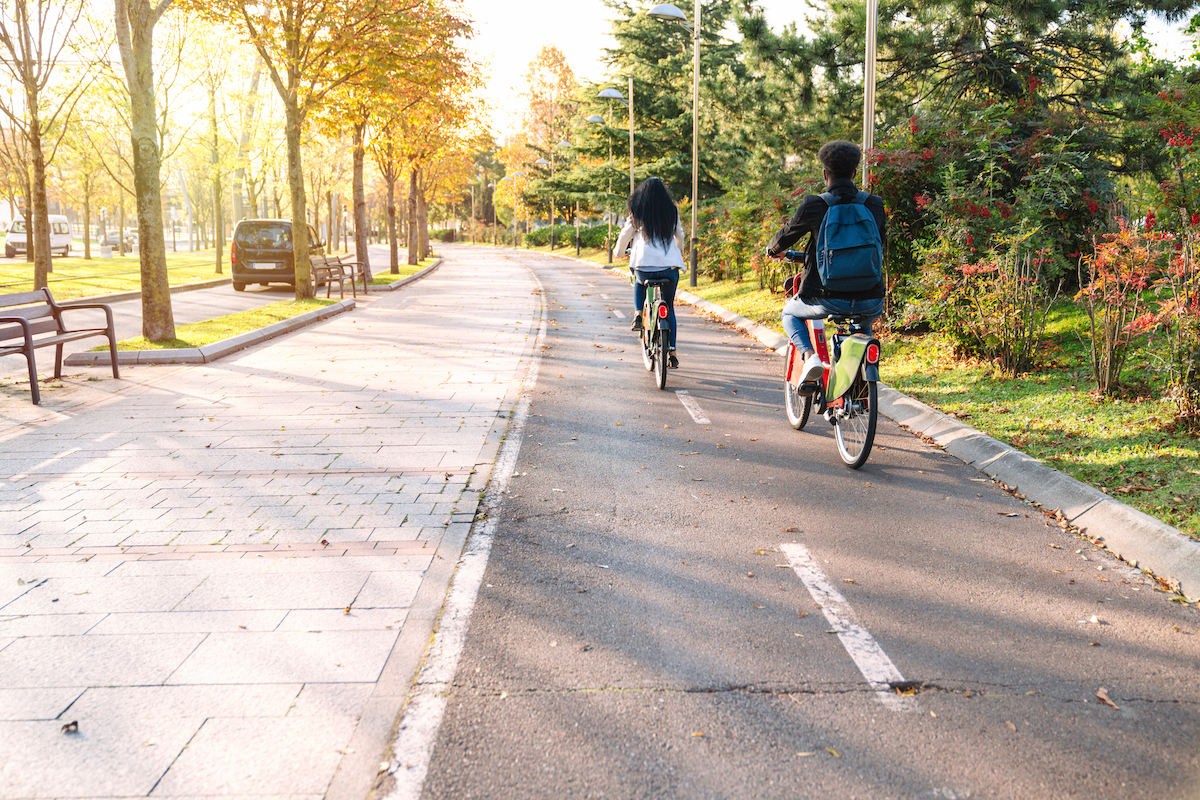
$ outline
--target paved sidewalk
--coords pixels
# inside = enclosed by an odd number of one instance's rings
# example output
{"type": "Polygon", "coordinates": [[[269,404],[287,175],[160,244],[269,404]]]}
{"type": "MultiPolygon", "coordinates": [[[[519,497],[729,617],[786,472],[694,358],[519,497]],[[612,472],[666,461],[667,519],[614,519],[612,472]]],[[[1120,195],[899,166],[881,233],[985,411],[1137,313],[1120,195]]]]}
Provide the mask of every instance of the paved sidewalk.
{"type": "Polygon", "coordinates": [[[75,369],[35,407],[21,386],[5,387],[0,397],[0,790],[2,798],[130,797],[363,797],[369,789],[438,611],[524,376],[542,315],[539,288],[530,274],[495,252],[463,250],[431,276],[398,292],[374,294],[350,313],[203,366],[129,366],[117,382],[104,366],[75,369]]]}

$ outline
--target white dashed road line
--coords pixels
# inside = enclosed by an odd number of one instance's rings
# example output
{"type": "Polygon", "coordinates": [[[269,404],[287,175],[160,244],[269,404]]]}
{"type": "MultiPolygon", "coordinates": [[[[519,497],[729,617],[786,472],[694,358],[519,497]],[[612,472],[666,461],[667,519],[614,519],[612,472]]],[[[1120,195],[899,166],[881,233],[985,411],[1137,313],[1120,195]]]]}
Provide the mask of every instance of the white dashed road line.
{"type": "Polygon", "coordinates": [[[858,624],[854,612],[846,600],[828,580],[820,568],[812,559],[804,545],[789,542],[780,547],[794,570],[823,612],[848,653],[884,705],[896,711],[914,711],[918,709],[915,700],[896,694],[890,684],[905,682],[903,676],[868,632],[858,624]]]}
{"type": "Polygon", "coordinates": [[[697,424],[707,425],[712,423],[705,415],[702,409],[696,400],[690,397],[686,390],[676,390],[675,392],[681,403],[697,424]]]}

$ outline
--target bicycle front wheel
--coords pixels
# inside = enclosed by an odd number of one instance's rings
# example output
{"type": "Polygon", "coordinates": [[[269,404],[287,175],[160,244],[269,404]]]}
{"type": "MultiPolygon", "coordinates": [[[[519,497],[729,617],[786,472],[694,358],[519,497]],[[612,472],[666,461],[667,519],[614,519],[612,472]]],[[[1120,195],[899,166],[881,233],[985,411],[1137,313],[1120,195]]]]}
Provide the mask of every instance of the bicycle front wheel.
{"type": "Polygon", "coordinates": [[[784,390],[785,396],[785,411],[789,423],[795,430],[802,430],[810,415],[813,403],[812,394],[800,395],[798,388],[790,382],[785,380],[784,390]]]}
{"type": "Polygon", "coordinates": [[[877,382],[864,380],[860,375],[844,397],[844,407],[841,414],[835,417],[835,436],[840,456],[846,465],[853,469],[858,469],[867,461],[872,447],[877,425],[877,382]]]}
{"type": "Polygon", "coordinates": [[[657,346],[655,347],[654,364],[654,375],[657,386],[660,390],[665,388],[668,367],[669,347],[669,331],[662,327],[657,330],[657,346]]]}

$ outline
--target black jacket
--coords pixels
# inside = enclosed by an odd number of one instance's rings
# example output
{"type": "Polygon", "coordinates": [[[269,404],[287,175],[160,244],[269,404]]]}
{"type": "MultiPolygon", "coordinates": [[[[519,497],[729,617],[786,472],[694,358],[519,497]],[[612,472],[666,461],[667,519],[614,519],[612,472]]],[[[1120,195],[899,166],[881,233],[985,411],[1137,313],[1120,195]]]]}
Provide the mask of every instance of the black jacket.
{"type": "MultiPolygon", "coordinates": [[[[773,237],[767,248],[768,255],[775,255],[789,249],[806,234],[812,234],[805,249],[806,255],[800,293],[804,297],[819,298],[830,297],[842,299],[873,299],[883,297],[885,292],[883,279],[872,289],[851,293],[828,291],[821,282],[816,266],[816,236],[829,206],[819,195],[806,195],[790,221],[773,237]]],[[[886,214],[882,198],[872,194],[865,203],[875,219],[886,252],[886,214]]],[[[840,198],[850,199],[859,191],[852,179],[836,179],[829,184],[828,190],[840,198]]]]}

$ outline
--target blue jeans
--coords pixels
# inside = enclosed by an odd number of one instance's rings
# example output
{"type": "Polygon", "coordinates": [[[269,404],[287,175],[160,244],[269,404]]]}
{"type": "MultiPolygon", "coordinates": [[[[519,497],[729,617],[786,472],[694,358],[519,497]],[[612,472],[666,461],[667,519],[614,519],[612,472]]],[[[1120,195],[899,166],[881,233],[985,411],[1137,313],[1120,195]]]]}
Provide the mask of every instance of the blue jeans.
{"type": "Polygon", "coordinates": [[[674,299],[679,279],[680,272],[679,268],[652,270],[634,268],[635,282],[635,314],[640,314],[646,298],[647,290],[644,281],[649,280],[670,280],[670,284],[660,288],[661,295],[668,308],[668,315],[667,319],[670,327],[670,349],[674,350],[676,346],[676,334],[677,330],[674,306],[674,299]]]}
{"type": "Polygon", "coordinates": [[[865,324],[855,327],[857,331],[871,335],[871,322],[882,314],[884,298],[852,300],[833,298],[813,298],[807,299],[797,296],[786,302],[782,311],[782,325],[788,337],[801,352],[814,350],[808,328],[804,321],[811,319],[824,319],[830,315],[857,316],[866,318],[865,324]]]}

